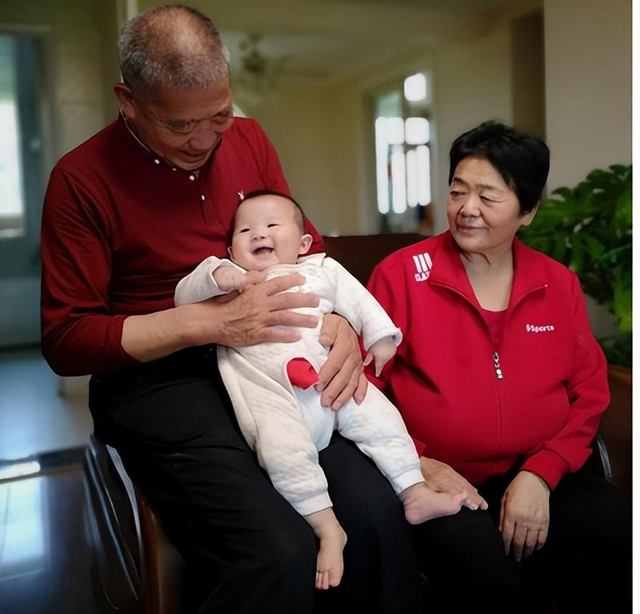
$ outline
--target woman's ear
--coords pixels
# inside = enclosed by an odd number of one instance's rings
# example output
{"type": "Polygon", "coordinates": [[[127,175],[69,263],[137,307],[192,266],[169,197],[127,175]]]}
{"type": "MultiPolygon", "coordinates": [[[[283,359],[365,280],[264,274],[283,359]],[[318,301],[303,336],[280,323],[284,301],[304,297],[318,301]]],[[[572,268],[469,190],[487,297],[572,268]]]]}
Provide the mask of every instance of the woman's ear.
{"type": "Polygon", "coordinates": [[[300,249],[298,255],[301,256],[307,253],[311,247],[313,241],[313,237],[309,234],[304,234],[301,239],[300,249]]]}
{"type": "Polygon", "coordinates": [[[539,201],[533,209],[522,216],[522,221],[521,226],[529,226],[533,221],[540,205],[539,201]]]}

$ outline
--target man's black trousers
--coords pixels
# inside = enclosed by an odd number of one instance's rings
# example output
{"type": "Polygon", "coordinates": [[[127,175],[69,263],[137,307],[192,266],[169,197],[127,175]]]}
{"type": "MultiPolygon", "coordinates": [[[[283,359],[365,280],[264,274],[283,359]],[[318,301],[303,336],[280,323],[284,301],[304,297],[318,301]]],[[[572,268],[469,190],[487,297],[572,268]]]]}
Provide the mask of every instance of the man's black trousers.
{"type": "Polygon", "coordinates": [[[411,544],[400,501],[373,463],[353,444],[336,433],[328,447],[320,453],[320,462],[327,477],[335,512],[348,536],[342,585],[322,594],[314,590],[317,540],[307,523],[275,490],[241,435],[217,368],[215,347],[192,348],[120,373],[92,377],[89,399],[97,437],[118,449],[131,480],[147,494],[160,511],[166,533],[185,557],[189,584],[186,591],[191,610],[204,614],[305,614],[343,611],[388,614],[423,613],[423,583],[411,544]]]}

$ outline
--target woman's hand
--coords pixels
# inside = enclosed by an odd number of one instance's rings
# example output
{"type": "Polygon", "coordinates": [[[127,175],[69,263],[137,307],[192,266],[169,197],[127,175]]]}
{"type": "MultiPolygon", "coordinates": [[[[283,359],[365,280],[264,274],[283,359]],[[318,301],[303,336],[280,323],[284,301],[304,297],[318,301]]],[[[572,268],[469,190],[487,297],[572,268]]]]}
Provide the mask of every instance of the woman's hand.
{"type": "Polygon", "coordinates": [[[368,383],[364,375],[362,357],[357,336],[347,321],[341,316],[334,314],[326,314],[324,318],[319,339],[322,345],[330,348],[328,357],[325,363],[321,368],[319,374],[320,381],[316,388],[321,392],[321,404],[336,411],[340,409],[352,396],[358,405],[364,400],[368,383]]]}
{"type": "Polygon", "coordinates": [[[513,480],[506,490],[502,500],[499,526],[502,536],[506,555],[512,549],[517,562],[527,557],[535,550],[542,548],[547,539],[549,524],[549,488],[542,478],[533,473],[526,471],[521,471],[513,480]]]}
{"type": "Polygon", "coordinates": [[[478,493],[477,489],[447,464],[431,458],[421,457],[421,469],[427,486],[436,492],[457,493],[463,491],[467,493],[467,502],[463,505],[473,510],[481,509],[484,510],[488,509],[488,504],[478,493]]]}

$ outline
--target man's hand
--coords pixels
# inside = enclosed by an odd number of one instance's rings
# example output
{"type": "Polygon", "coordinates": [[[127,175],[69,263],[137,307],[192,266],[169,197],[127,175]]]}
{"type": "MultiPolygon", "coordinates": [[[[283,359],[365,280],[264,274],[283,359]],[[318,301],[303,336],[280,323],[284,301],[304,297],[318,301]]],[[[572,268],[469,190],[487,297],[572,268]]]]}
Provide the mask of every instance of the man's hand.
{"type": "Polygon", "coordinates": [[[330,348],[327,360],[320,370],[319,375],[320,381],[316,388],[321,392],[321,404],[336,411],[340,409],[352,396],[358,405],[364,400],[368,383],[363,372],[363,363],[357,336],[347,321],[343,318],[335,314],[326,314],[324,318],[319,340],[322,345],[330,348]]]}
{"type": "Polygon", "coordinates": [[[371,346],[364,362],[364,366],[368,365],[375,357],[375,374],[378,378],[384,366],[396,353],[396,345],[392,336],[387,336],[379,340],[371,346]]]}
{"type": "Polygon", "coordinates": [[[318,321],[317,317],[292,311],[293,309],[314,307],[318,306],[318,298],[312,294],[286,291],[303,285],[304,277],[296,273],[266,281],[245,289],[241,294],[234,293],[193,304],[187,304],[171,309],[146,315],[128,317],[123,324],[122,343],[124,350],[137,360],[144,362],[157,359],[186,347],[213,344],[241,347],[267,342],[295,342],[301,337],[296,328],[316,328],[318,321]]]}
{"type": "Polygon", "coordinates": [[[431,458],[421,457],[421,470],[427,486],[436,492],[457,493],[463,491],[467,493],[467,502],[463,505],[473,510],[481,509],[484,510],[488,509],[488,505],[484,498],[479,495],[477,489],[462,476],[447,464],[431,458]]]}
{"type": "Polygon", "coordinates": [[[301,337],[295,327],[315,328],[318,322],[317,317],[292,311],[292,309],[304,307],[315,307],[319,304],[316,295],[286,291],[304,284],[304,278],[297,273],[276,278],[247,288],[239,295],[234,293],[205,302],[216,302],[221,312],[216,316],[220,319],[215,324],[215,339],[206,342],[235,347],[244,347],[266,342],[295,342],[301,337]]]}
{"type": "Polygon", "coordinates": [[[508,487],[502,499],[499,527],[502,535],[506,555],[508,555],[512,547],[515,558],[519,561],[529,556],[534,550],[542,548],[547,538],[550,518],[549,513],[549,499],[550,493],[548,485],[536,474],[526,471],[520,471],[508,487]]]}

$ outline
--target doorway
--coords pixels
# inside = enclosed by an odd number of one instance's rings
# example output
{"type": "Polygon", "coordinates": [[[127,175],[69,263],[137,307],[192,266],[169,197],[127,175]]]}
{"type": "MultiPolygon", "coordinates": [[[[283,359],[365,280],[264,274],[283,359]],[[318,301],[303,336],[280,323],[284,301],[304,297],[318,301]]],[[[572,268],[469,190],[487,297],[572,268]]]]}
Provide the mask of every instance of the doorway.
{"type": "Polygon", "coordinates": [[[40,225],[45,183],[43,129],[44,103],[43,37],[37,33],[0,33],[0,132],[3,136],[0,140],[0,348],[38,343],[40,338],[39,308],[40,298],[40,225]]]}

